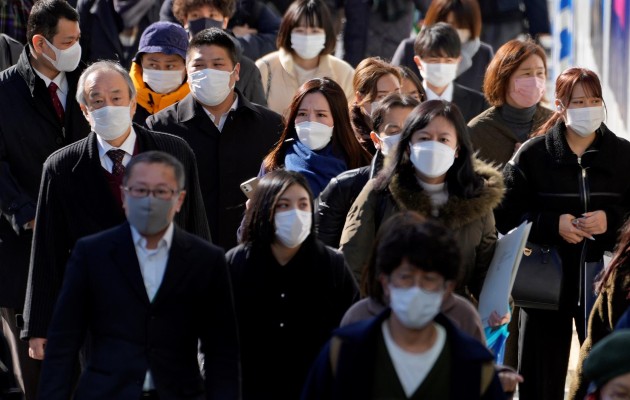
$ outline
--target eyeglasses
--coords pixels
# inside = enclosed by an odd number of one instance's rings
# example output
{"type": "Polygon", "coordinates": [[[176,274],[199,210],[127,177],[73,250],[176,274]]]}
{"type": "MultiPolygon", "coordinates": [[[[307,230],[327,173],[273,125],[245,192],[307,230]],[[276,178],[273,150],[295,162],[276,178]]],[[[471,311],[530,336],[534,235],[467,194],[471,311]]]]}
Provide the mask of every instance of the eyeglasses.
{"type": "Polygon", "coordinates": [[[444,278],[433,275],[423,275],[411,273],[393,273],[390,278],[390,280],[396,287],[409,288],[413,286],[417,286],[427,292],[431,292],[433,293],[438,292],[444,289],[444,278]]]}
{"type": "Polygon", "coordinates": [[[179,190],[164,188],[149,189],[144,187],[139,187],[131,186],[129,187],[121,187],[125,192],[136,198],[143,198],[149,196],[149,194],[156,198],[164,200],[171,200],[176,193],[179,193],[179,190]]]}

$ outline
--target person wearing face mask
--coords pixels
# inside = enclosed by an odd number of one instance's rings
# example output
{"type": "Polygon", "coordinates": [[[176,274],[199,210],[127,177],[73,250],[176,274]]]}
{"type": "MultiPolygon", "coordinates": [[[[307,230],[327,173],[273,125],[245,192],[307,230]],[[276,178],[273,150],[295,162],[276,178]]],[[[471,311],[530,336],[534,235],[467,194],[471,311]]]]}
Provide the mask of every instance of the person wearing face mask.
{"type": "Polygon", "coordinates": [[[323,348],[313,366],[301,396],[301,400],[384,399],[505,399],[504,394],[493,364],[493,357],[483,344],[458,328],[456,324],[441,312],[443,304],[448,301],[452,289],[457,285],[462,259],[457,240],[452,230],[435,220],[418,221],[417,213],[415,217],[384,224],[384,231],[371,253],[369,262],[376,274],[374,285],[378,285],[388,306],[375,317],[344,326],[334,331],[331,339],[323,348]]]}
{"type": "MultiPolygon", "coordinates": [[[[476,91],[482,92],[484,74],[494,54],[492,47],[479,39],[482,28],[482,23],[478,0],[433,0],[430,5],[424,17],[423,26],[429,26],[439,22],[447,22],[455,28],[460,38],[461,46],[461,59],[457,67],[456,78],[454,82],[476,91]]],[[[410,67],[420,78],[420,74],[414,61],[414,44],[415,38],[407,38],[400,43],[392,59],[392,64],[410,67]]]]}
{"type": "Polygon", "coordinates": [[[428,100],[437,99],[449,101],[457,105],[464,117],[465,121],[471,120],[489,107],[482,93],[471,89],[454,82],[457,75],[458,67],[461,60],[461,43],[457,31],[450,25],[444,22],[440,22],[433,25],[423,27],[415,39],[414,46],[414,60],[423,80],[423,84],[428,100]]]}
{"type": "Polygon", "coordinates": [[[239,333],[242,374],[243,400],[262,399],[294,400],[298,398],[309,369],[317,354],[350,305],[358,299],[358,288],[340,253],[317,240],[315,231],[313,198],[306,179],[300,173],[277,169],[262,177],[254,193],[251,206],[247,209],[240,245],[227,252],[226,256],[232,283],[239,333]]]}
{"type": "Polygon", "coordinates": [[[341,235],[347,214],[356,198],[368,181],[376,176],[383,166],[384,158],[394,153],[397,143],[400,139],[402,128],[407,117],[419,103],[413,97],[392,93],[379,102],[372,114],[372,123],[373,129],[371,137],[377,150],[370,165],[346,171],[333,178],[319,195],[317,215],[318,215],[318,238],[331,247],[338,248],[341,235]]]}
{"type": "Polygon", "coordinates": [[[25,321],[22,338],[29,339],[30,353],[33,358],[44,359],[49,324],[63,280],[66,263],[78,239],[112,227],[123,222],[125,218],[121,186],[126,166],[134,155],[147,151],[158,150],[171,154],[183,163],[188,180],[184,188],[187,194],[179,213],[173,218],[179,227],[209,242],[210,236],[202,201],[195,157],[190,147],[180,138],[148,130],[131,122],[136,107],[134,86],[127,72],[121,65],[111,61],[99,61],[88,67],[80,76],[75,98],[93,130],[87,137],[54,153],[45,161],[38,200],[24,317],[25,321]]]}
{"type": "MultiPolygon", "coordinates": [[[[455,287],[455,292],[470,299],[477,299],[493,254],[497,238],[494,221],[493,210],[499,203],[503,195],[503,185],[500,173],[489,165],[474,159],[465,124],[461,113],[454,104],[441,100],[428,100],[415,108],[405,122],[396,151],[388,156],[389,165],[375,178],[368,182],[356,199],[347,216],[340,242],[340,247],[356,278],[360,279],[364,271],[369,252],[380,224],[399,210],[415,211],[423,216],[437,218],[453,231],[463,255],[463,269],[455,287]]],[[[491,324],[495,326],[502,325],[509,316],[494,315],[491,324]]]]}
{"type": "Polygon", "coordinates": [[[585,341],[585,299],[593,294],[584,290],[587,280],[585,272],[586,263],[601,261],[604,252],[613,250],[619,230],[630,210],[630,182],[620,172],[630,169],[630,143],[611,132],[604,123],[605,111],[600,80],[594,72],[583,68],[570,68],[560,73],[555,86],[555,113],[540,129],[541,135],[533,138],[524,143],[505,167],[503,173],[506,186],[505,200],[496,211],[497,226],[501,232],[507,232],[526,219],[532,222],[529,241],[557,246],[563,264],[563,277],[559,311],[522,308],[520,314],[519,369],[525,380],[520,389],[520,399],[563,400],[564,385],[569,359],[572,325],[575,326],[580,343],[585,341]]]}
{"type": "Polygon", "coordinates": [[[308,81],[302,85],[293,98],[287,112],[287,124],[277,144],[265,158],[261,168],[261,174],[281,168],[298,172],[304,175],[314,196],[317,197],[330,181],[341,172],[369,164],[369,156],[353,136],[347,109],[346,98],[340,86],[329,78],[316,78],[308,81]]]}
{"type": "Polygon", "coordinates": [[[313,78],[327,77],[337,82],[343,89],[348,102],[353,98],[352,79],[354,70],[348,63],[333,56],[336,40],[332,19],[327,5],[324,0],[298,0],[293,2],[283,17],[277,40],[278,51],[269,54],[257,60],[256,64],[260,70],[266,98],[270,108],[279,113],[284,113],[288,106],[293,95],[302,84],[313,78]]]}
{"type": "Polygon", "coordinates": [[[167,0],[163,3],[163,7],[172,4],[169,10],[171,16],[168,20],[180,23],[187,31],[190,39],[203,30],[214,27],[223,30],[229,34],[236,47],[240,66],[239,79],[236,83],[236,87],[246,99],[252,102],[263,106],[267,106],[259,70],[252,59],[245,55],[243,46],[233,31],[227,28],[231,19],[239,10],[241,3],[234,0],[177,0],[171,1],[167,0]]]}
{"type": "Polygon", "coordinates": [[[137,92],[136,100],[138,104],[133,120],[137,124],[143,125],[149,116],[171,105],[180,100],[191,92],[186,81],[185,58],[188,45],[188,37],[186,31],[177,24],[169,22],[157,22],[147,27],[140,39],[139,48],[129,73],[137,92]]]}
{"type": "Polygon", "coordinates": [[[501,166],[506,164],[520,145],[535,134],[539,129],[552,115],[552,111],[543,105],[546,84],[547,70],[546,58],[544,49],[531,40],[513,40],[500,47],[486,71],[484,87],[485,97],[492,107],[476,117],[469,124],[472,143],[480,158],[501,166]]]}
{"type": "Polygon", "coordinates": [[[37,380],[39,372],[39,363],[29,358],[27,343],[20,340],[21,316],[25,300],[34,223],[43,165],[47,157],[55,151],[88,135],[90,128],[72,94],[76,89],[82,67],[80,60],[82,50],[78,42],[80,36],[79,17],[75,10],[64,0],[41,0],[34,5],[24,28],[28,30],[26,46],[21,46],[16,64],[0,73],[0,215],[0,322],[0,330],[4,331],[10,347],[19,386],[24,392],[26,400],[37,398],[37,380]]]}
{"type": "Polygon", "coordinates": [[[77,241],[66,269],[66,275],[48,333],[49,340],[43,365],[40,397],[49,400],[64,400],[74,397],[84,399],[106,398],[111,399],[240,399],[238,336],[230,283],[223,250],[185,231],[174,222],[175,215],[183,210],[186,198],[185,166],[173,156],[160,151],[148,151],[133,157],[127,165],[122,182],[123,199],[126,221],[77,241]],[[88,359],[75,390],[74,380],[76,355],[85,344],[87,336],[90,343],[88,359]],[[204,355],[205,375],[200,374],[198,352],[204,355]]]}
{"type": "Polygon", "coordinates": [[[360,62],[356,69],[353,77],[354,99],[353,103],[349,107],[350,117],[355,136],[360,143],[370,154],[374,155],[376,151],[374,144],[371,137],[372,127],[372,123],[371,114],[377,103],[391,93],[399,93],[401,86],[401,75],[400,70],[382,59],[375,57],[369,57],[360,62]]]}
{"type": "Polygon", "coordinates": [[[240,66],[236,47],[228,33],[216,28],[200,31],[189,44],[186,67],[191,93],[180,101],[149,117],[145,123],[151,129],[172,134],[185,139],[197,156],[199,167],[199,177],[205,209],[214,243],[227,250],[236,245],[236,233],[243,215],[246,200],[239,188],[240,184],[258,173],[261,161],[278,140],[279,134],[282,129],[282,121],[280,115],[262,106],[250,102],[235,86],[240,77],[240,66]]]}

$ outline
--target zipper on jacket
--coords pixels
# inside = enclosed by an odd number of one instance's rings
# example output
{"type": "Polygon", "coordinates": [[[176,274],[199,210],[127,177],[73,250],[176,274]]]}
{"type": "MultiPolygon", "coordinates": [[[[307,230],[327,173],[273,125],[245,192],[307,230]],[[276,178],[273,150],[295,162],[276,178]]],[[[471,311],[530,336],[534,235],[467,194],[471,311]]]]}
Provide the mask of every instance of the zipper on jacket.
{"type": "MultiPolygon", "coordinates": [[[[589,189],[587,183],[587,170],[582,165],[581,161],[582,157],[577,157],[578,166],[580,167],[578,182],[579,183],[580,197],[583,207],[584,213],[588,212],[589,202],[589,189]]],[[[582,299],[585,294],[583,291],[585,284],[585,266],[587,241],[584,237],[582,241],[582,247],[580,255],[580,260],[579,269],[580,273],[579,278],[579,287],[578,308],[582,303],[582,299]]]]}

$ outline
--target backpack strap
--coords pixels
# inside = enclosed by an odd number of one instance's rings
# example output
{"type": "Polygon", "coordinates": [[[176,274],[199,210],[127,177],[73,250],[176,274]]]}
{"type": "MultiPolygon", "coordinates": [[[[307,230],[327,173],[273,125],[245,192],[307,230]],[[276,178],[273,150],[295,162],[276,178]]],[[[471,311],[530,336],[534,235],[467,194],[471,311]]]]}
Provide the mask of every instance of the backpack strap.
{"type": "Polygon", "coordinates": [[[331,365],[332,376],[335,377],[337,372],[338,362],[340,350],[342,343],[342,339],[337,336],[332,336],[330,343],[330,355],[329,357],[331,365]]]}
{"type": "Polygon", "coordinates": [[[493,362],[486,362],[481,365],[480,393],[482,397],[486,392],[490,386],[494,377],[495,372],[495,368],[493,362]]]}

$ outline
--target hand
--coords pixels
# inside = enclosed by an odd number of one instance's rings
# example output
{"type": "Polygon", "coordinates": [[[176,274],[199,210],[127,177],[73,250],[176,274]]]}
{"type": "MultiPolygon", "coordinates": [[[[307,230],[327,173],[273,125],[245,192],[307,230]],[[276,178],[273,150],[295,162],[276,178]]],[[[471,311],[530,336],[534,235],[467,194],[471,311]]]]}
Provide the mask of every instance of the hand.
{"type": "Polygon", "coordinates": [[[47,338],[29,338],[29,356],[34,359],[39,360],[43,360],[44,358],[45,349],[47,342],[47,338]]]}
{"type": "Polygon", "coordinates": [[[245,25],[241,26],[233,26],[232,31],[236,37],[244,37],[244,36],[257,34],[257,30],[249,27],[246,23],[245,25]]]}
{"type": "Polygon", "coordinates": [[[33,219],[24,224],[23,228],[26,230],[33,230],[35,225],[35,219],[33,219]]]}
{"type": "Polygon", "coordinates": [[[488,319],[488,325],[491,327],[496,327],[509,323],[511,318],[511,314],[509,312],[502,316],[499,315],[495,309],[490,315],[488,319]]]}
{"type": "Polygon", "coordinates": [[[562,238],[567,242],[573,244],[581,243],[584,238],[594,239],[590,234],[582,230],[575,224],[573,222],[576,218],[570,214],[562,214],[559,219],[559,233],[562,238]]]}
{"type": "Polygon", "coordinates": [[[607,220],[606,213],[601,210],[596,210],[598,211],[589,212],[582,214],[582,217],[577,219],[577,227],[591,235],[598,234],[604,234],[607,230],[607,220]]]}
{"type": "Polygon", "coordinates": [[[503,371],[498,373],[499,380],[500,380],[503,391],[507,394],[513,394],[516,390],[518,383],[522,383],[524,380],[522,376],[515,372],[507,371],[503,371]]]}
{"type": "Polygon", "coordinates": [[[516,153],[523,143],[521,142],[517,142],[516,144],[515,142],[514,148],[514,152],[516,153]]]}
{"type": "Polygon", "coordinates": [[[247,211],[251,206],[251,199],[248,199],[245,204],[246,208],[247,211]]]}

